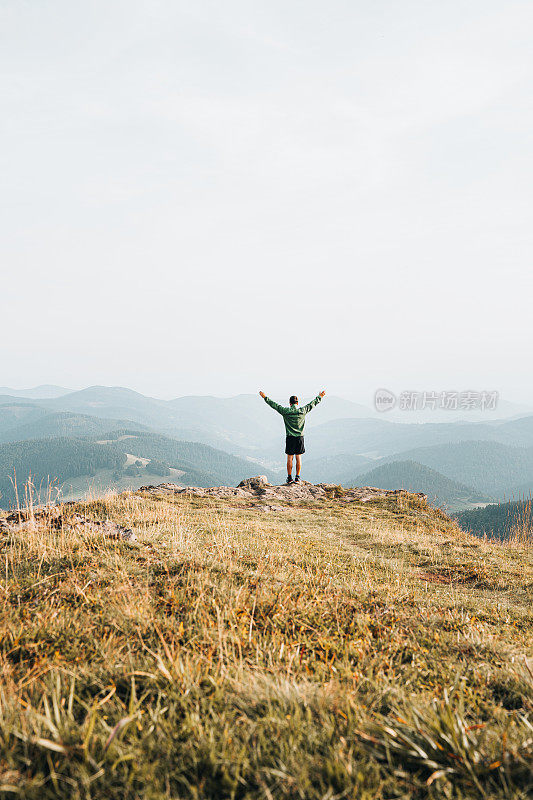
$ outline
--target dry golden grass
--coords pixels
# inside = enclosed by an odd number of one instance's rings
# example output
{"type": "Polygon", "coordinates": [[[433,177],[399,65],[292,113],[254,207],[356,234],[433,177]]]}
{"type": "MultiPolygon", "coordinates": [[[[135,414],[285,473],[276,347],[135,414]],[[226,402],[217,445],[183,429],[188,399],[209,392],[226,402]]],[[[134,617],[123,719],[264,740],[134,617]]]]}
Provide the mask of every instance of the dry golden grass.
{"type": "MultiPolygon", "coordinates": [[[[511,548],[479,540],[459,530],[449,519],[414,498],[346,504],[341,497],[265,514],[243,503],[200,498],[157,498],[129,493],[83,504],[83,514],[133,526],[138,542],[113,542],[92,531],[38,527],[0,537],[0,630],[0,791],[30,798],[408,798],[526,798],[531,794],[533,682],[528,660],[533,656],[533,559],[530,545],[516,541],[511,548]]],[[[81,507],[68,506],[65,516],[81,507]]]]}

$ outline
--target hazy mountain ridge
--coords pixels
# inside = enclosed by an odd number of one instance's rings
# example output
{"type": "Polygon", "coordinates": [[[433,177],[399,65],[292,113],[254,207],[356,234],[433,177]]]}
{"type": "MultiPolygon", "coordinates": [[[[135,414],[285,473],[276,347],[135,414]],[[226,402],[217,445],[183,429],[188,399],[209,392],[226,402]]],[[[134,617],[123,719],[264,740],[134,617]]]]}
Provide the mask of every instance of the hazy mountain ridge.
{"type": "MultiPolygon", "coordinates": [[[[246,453],[265,460],[280,459],[280,445],[283,439],[283,427],[279,416],[265,405],[257,395],[239,395],[230,399],[207,396],[186,396],[168,401],[152,398],[122,387],[94,386],[58,397],[41,400],[0,397],[0,406],[17,403],[54,412],[65,412],[135,422],[162,433],[190,441],[197,441],[238,454],[246,453]]],[[[506,419],[481,422],[430,422],[420,423],[391,421],[360,405],[328,395],[307,417],[306,434],[315,458],[351,452],[382,457],[419,447],[468,440],[489,440],[518,446],[533,445],[533,415],[510,420],[506,419]]]]}
{"type": "Polygon", "coordinates": [[[488,502],[492,499],[471,487],[449,478],[435,470],[411,460],[396,460],[381,465],[365,473],[360,474],[357,479],[358,485],[373,486],[384,489],[397,489],[402,488],[412,492],[422,492],[427,495],[429,502],[445,509],[469,508],[476,503],[488,502]]]}
{"type": "Polygon", "coordinates": [[[520,447],[533,446],[533,415],[515,420],[506,420],[472,423],[465,422],[445,423],[426,423],[414,424],[390,422],[380,419],[369,419],[361,420],[345,419],[335,420],[315,427],[310,433],[308,438],[314,449],[320,452],[321,457],[350,452],[377,457],[382,457],[396,455],[416,448],[470,441],[490,441],[520,447]]]}
{"type": "Polygon", "coordinates": [[[0,394],[15,397],[21,397],[31,399],[49,399],[54,398],[71,393],[71,389],[49,384],[45,384],[25,389],[15,389],[8,387],[0,387],[0,394]]]}
{"type": "Polygon", "coordinates": [[[456,480],[492,497],[503,499],[519,491],[521,481],[523,491],[528,484],[533,489],[533,447],[518,447],[490,441],[465,441],[408,450],[396,455],[381,459],[376,466],[401,459],[415,461],[439,472],[452,480],[456,480]]]}
{"type": "MultiPolygon", "coordinates": [[[[132,390],[121,387],[94,386],[62,396],[41,400],[26,399],[26,404],[53,412],[66,412],[135,422],[161,433],[188,441],[195,441],[240,455],[248,454],[252,456],[269,458],[269,450],[279,457],[279,443],[283,438],[283,426],[279,415],[268,408],[258,395],[240,395],[230,398],[221,398],[209,396],[186,396],[167,401],[145,396],[132,390]]],[[[307,421],[308,428],[316,427],[332,418],[351,413],[355,419],[374,414],[371,410],[354,403],[333,396],[313,410],[307,421]]],[[[18,398],[0,397],[0,405],[13,403],[18,398]]],[[[278,398],[282,402],[288,403],[288,399],[278,398]]]]}
{"type": "MultiPolygon", "coordinates": [[[[0,442],[11,442],[52,437],[88,437],[123,429],[129,427],[135,430],[148,430],[147,426],[131,421],[119,419],[115,420],[70,412],[57,412],[51,413],[45,412],[29,422],[25,422],[7,428],[0,433],[0,442]]],[[[0,405],[0,420],[1,422],[3,409],[0,405]]]]}

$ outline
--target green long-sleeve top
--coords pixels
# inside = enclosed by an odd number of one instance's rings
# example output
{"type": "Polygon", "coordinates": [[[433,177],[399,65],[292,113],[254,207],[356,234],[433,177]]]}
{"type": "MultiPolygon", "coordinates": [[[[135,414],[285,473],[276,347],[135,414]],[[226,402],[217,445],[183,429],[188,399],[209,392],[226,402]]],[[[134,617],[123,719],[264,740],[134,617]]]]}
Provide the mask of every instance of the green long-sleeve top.
{"type": "Polygon", "coordinates": [[[266,403],[283,416],[287,436],[293,436],[298,437],[303,435],[306,414],[320,402],[322,398],[318,395],[315,399],[303,406],[293,405],[286,407],[281,406],[266,396],[264,399],[266,403]]]}

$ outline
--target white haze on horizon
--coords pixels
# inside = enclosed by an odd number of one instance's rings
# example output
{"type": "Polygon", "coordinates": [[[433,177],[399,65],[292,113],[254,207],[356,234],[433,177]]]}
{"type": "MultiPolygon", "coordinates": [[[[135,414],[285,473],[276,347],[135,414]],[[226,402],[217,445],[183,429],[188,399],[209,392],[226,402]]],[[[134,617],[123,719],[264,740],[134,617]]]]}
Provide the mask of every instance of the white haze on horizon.
{"type": "Polygon", "coordinates": [[[85,3],[4,1],[0,7],[0,59],[2,214],[0,305],[2,385],[23,386],[52,383],[77,388],[93,384],[129,386],[150,396],[174,397],[186,394],[229,396],[263,390],[275,396],[313,395],[320,389],[370,405],[374,389],[496,389],[509,400],[533,405],[533,381],[528,366],[531,351],[532,63],[533,4],[526,2],[347,2],[212,2],[95,0],[85,3]]]}

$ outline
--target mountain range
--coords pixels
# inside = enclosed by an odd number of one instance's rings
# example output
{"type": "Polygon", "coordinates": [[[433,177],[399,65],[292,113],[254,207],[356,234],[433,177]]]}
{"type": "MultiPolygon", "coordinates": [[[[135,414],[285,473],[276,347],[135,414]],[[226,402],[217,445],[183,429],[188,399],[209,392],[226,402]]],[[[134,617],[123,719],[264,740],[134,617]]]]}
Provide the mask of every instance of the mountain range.
{"type": "MultiPolygon", "coordinates": [[[[213,483],[234,482],[252,474],[265,473],[278,482],[283,479],[284,432],[281,418],[256,395],[241,395],[231,398],[189,396],[166,400],[148,397],[127,388],[93,386],[73,393],[52,385],[28,390],[26,396],[0,395],[0,444],[52,439],[71,439],[77,453],[82,440],[92,443],[119,441],[122,434],[131,438],[125,467],[133,471],[132,457],[144,459],[142,467],[154,460],[168,465],[174,480],[213,483]]],[[[412,423],[393,421],[358,404],[329,395],[307,418],[304,475],[308,480],[352,485],[367,481],[396,483],[434,495],[436,502],[455,510],[533,490],[533,415],[498,420],[412,423]]],[[[105,480],[119,481],[106,474],[105,480]]]]}

